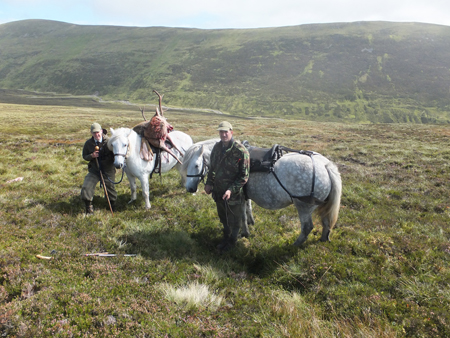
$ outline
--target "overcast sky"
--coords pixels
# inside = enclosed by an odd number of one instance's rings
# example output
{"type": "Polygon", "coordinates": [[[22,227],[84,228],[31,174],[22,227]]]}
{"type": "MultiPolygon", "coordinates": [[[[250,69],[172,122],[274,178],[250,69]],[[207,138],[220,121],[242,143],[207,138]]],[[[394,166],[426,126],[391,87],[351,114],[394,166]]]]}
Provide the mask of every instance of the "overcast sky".
{"type": "Polygon", "coordinates": [[[130,26],[148,27],[155,26],[200,28],[204,29],[221,28],[248,28],[277,27],[316,23],[371,21],[414,22],[431,23],[450,26],[450,0],[285,0],[118,0],[0,0],[0,24],[25,19],[44,19],[61,21],[74,24],[130,26]]]}

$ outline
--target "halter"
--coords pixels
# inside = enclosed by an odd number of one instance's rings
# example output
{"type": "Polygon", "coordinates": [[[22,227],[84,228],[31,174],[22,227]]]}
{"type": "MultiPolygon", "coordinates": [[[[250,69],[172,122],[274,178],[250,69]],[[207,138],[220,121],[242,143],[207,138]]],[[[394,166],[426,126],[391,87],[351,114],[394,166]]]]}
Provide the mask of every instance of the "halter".
{"type": "MultiPolygon", "coordinates": [[[[124,166],[122,168],[122,172],[121,179],[117,182],[112,181],[107,175],[105,175],[109,182],[111,182],[113,184],[118,184],[122,182],[124,175],[124,170],[126,166],[126,162],[124,160],[124,166]]],[[[114,157],[119,156],[123,156],[125,160],[127,157],[129,145],[129,142],[128,142],[125,154],[118,153],[114,153],[114,157]]]]}
{"type": "Polygon", "coordinates": [[[127,158],[129,146],[130,141],[128,137],[128,141],[126,150],[125,154],[119,153],[114,153],[114,157],[117,156],[123,156],[125,160],[127,158]]]}
{"type": "Polygon", "coordinates": [[[187,174],[186,177],[200,177],[200,181],[203,181],[205,176],[207,175],[209,169],[203,156],[202,157],[203,161],[202,162],[202,168],[200,173],[198,174],[191,175],[187,174]]]}

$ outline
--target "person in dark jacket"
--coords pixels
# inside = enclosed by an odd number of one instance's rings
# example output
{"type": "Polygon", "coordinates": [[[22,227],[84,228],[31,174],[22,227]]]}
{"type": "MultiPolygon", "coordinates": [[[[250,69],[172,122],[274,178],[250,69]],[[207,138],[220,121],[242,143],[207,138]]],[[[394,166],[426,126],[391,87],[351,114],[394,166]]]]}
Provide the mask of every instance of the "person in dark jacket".
{"type": "Polygon", "coordinates": [[[111,207],[114,211],[117,194],[113,183],[108,180],[115,181],[114,154],[108,149],[107,144],[108,139],[99,123],[93,123],[90,129],[92,137],[85,142],[82,153],[82,156],[84,160],[88,161],[88,173],[84,180],[81,191],[81,199],[85,202],[86,210],[86,214],[92,214],[94,210],[92,203],[97,183],[101,180],[99,168],[97,164],[97,159],[100,166],[111,205],[111,207]],[[100,150],[95,150],[97,145],[100,150]]]}
{"type": "Polygon", "coordinates": [[[248,151],[240,142],[233,140],[233,130],[232,125],[228,122],[224,121],[219,124],[218,130],[221,141],[217,142],[213,148],[211,154],[209,171],[205,185],[205,193],[211,194],[216,204],[218,215],[223,227],[223,240],[218,246],[219,252],[225,252],[232,248],[236,243],[245,213],[245,199],[243,188],[247,182],[249,177],[250,160],[248,151]]]}

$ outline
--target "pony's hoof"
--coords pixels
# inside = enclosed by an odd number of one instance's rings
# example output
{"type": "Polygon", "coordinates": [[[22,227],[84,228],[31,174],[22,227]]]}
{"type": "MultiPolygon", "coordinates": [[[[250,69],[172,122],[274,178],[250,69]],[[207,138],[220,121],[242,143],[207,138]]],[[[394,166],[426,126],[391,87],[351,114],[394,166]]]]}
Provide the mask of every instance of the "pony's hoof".
{"type": "Polygon", "coordinates": [[[250,237],[250,233],[241,233],[240,237],[241,235],[241,238],[247,238],[247,239],[250,237]]]}
{"type": "Polygon", "coordinates": [[[306,238],[302,239],[304,238],[300,239],[297,239],[293,244],[294,246],[299,247],[306,241],[306,238]]]}
{"type": "Polygon", "coordinates": [[[322,235],[320,239],[321,242],[328,242],[332,241],[330,239],[330,231],[328,231],[323,233],[322,234],[322,235]]]}
{"type": "Polygon", "coordinates": [[[136,200],[135,199],[131,199],[128,203],[129,204],[131,204],[135,202],[136,200]]]}

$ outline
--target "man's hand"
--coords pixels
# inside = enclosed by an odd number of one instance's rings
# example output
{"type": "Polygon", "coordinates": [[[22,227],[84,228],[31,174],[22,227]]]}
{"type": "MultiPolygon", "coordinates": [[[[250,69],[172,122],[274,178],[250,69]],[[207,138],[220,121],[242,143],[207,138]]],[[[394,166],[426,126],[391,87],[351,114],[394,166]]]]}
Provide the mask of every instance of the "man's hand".
{"type": "Polygon", "coordinates": [[[205,185],[204,190],[206,194],[210,194],[212,190],[212,186],[208,185],[205,185]]]}
{"type": "Polygon", "coordinates": [[[222,198],[223,200],[228,201],[230,199],[231,195],[231,191],[229,190],[227,190],[224,194],[222,198]]]}
{"type": "Polygon", "coordinates": [[[95,151],[90,155],[94,158],[98,158],[99,156],[99,151],[97,150],[98,151],[95,151]]]}

